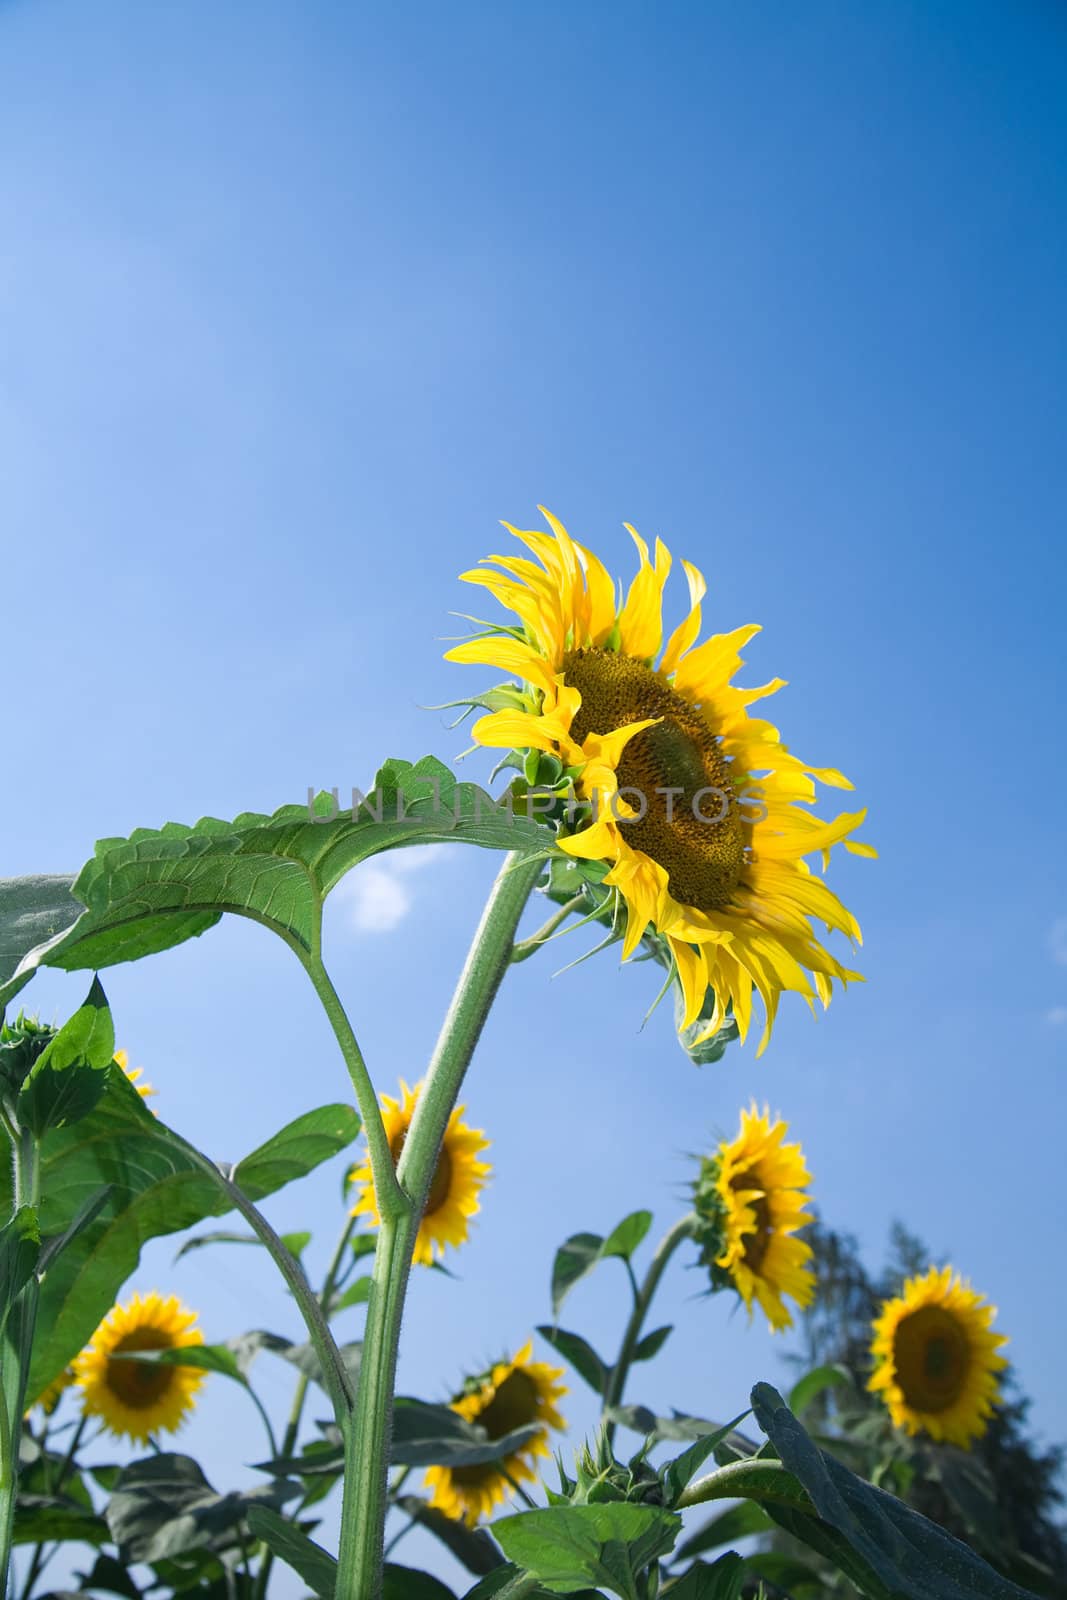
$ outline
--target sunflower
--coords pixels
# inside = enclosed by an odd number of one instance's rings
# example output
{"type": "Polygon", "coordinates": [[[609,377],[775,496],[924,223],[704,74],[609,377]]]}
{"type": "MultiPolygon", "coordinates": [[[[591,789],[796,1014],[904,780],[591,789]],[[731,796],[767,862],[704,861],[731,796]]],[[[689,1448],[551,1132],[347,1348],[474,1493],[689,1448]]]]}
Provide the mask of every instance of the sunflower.
{"type": "Polygon", "coordinates": [[[130,1068],[128,1064],[128,1053],[124,1048],[115,1052],[114,1059],[126,1077],[135,1087],[139,1095],[146,1099],[155,1095],[158,1091],[148,1083],[139,1083],[143,1073],[143,1068],[130,1068]]]}
{"type": "Polygon", "coordinates": [[[811,1180],[799,1143],[783,1144],[788,1124],[753,1105],[741,1113],[740,1130],[735,1140],[721,1143],[713,1157],[704,1159],[694,1189],[697,1240],[704,1246],[702,1258],[711,1271],[714,1287],[735,1287],[751,1316],[753,1300],[757,1301],[775,1332],[793,1325],[783,1297],[788,1295],[801,1309],[812,1301],[815,1286],[811,1247],[794,1235],[813,1220],[805,1191],[811,1180]]]}
{"type": "Polygon", "coordinates": [[[484,1428],[490,1440],[497,1440],[518,1429],[537,1423],[541,1430],[519,1449],[498,1460],[477,1465],[452,1468],[434,1465],[426,1471],[426,1486],[432,1490],[431,1505],[471,1526],[506,1500],[516,1483],[536,1481],[535,1460],[549,1455],[548,1429],[564,1430],[565,1423],[555,1404],[568,1390],[559,1382],[564,1370],[532,1360],[532,1341],[528,1341],[511,1360],[498,1363],[488,1371],[468,1381],[450,1405],[461,1417],[484,1428]]]}
{"type": "Polygon", "coordinates": [[[990,1330],[997,1310],[947,1266],[906,1280],[902,1295],[886,1302],[873,1326],[871,1354],[876,1366],[867,1386],[884,1400],[894,1424],[912,1434],[923,1430],[933,1438],[966,1448],[985,1432],[993,1406],[998,1403],[999,1373],[1008,1363],[998,1352],[1007,1338],[990,1330]]]}
{"type": "Polygon", "coordinates": [[[750,1025],[754,990],[762,998],[766,1019],[760,1050],[766,1045],[781,992],[793,991],[827,1006],[834,982],[857,978],[818,942],[811,920],[860,942],[857,920],[807,866],[806,857],[820,851],[826,867],[833,844],[870,857],[875,850],[850,838],[867,815],[861,810],[823,821],[812,813],[816,782],[847,790],[853,786],[835,769],[810,767],[788,751],[774,725],[750,714],[751,705],[784,686],[780,679],[746,690],[730,681],[742,663],[739,651],[760,629],[748,625],[696,645],[706,584],[698,568],[684,561],[691,609],[663,646],[662,595],[673,559],[658,539],[652,563],[644,540],[630,526],[640,565],[623,603],[605,566],[542,507],[551,533],[506,528],[537,558],[495,556],[462,580],[481,586],[519,619],[516,625],[497,626],[447,651],[447,660],[498,667],[522,680],[468,702],[488,709],[472,729],[477,744],[526,754],[525,769],[543,751],[569,787],[570,800],[559,825],[558,848],[597,871],[627,913],[622,957],[629,958],[648,929],[664,937],[681,994],[685,1029],[707,1014],[700,1040],[713,1036],[731,1011],[742,1040],[750,1025]]]}
{"type": "Polygon", "coordinates": [[[184,1306],[176,1296],[164,1298],[154,1291],[146,1295],[135,1294],[127,1303],[114,1305],[74,1364],[74,1380],[83,1392],[83,1408],[86,1414],[100,1416],[109,1431],[144,1443],[158,1431],[177,1431],[194,1405],[206,1373],[191,1367],[122,1359],[124,1354],[187,1348],[203,1343],[203,1333],[195,1326],[197,1314],[184,1306]]]}
{"type": "MultiPolygon", "coordinates": [[[[466,1106],[455,1106],[447,1125],[416,1239],[413,1259],[417,1264],[432,1265],[435,1255],[442,1256],[446,1246],[460,1247],[469,1238],[469,1219],[480,1210],[478,1197],[492,1169],[477,1157],[491,1144],[482,1131],[466,1125],[461,1118],[466,1106]]],[[[409,1130],[421,1084],[412,1089],[401,1079],[401,1100],[383,1095],[380,1106],[394,1163],[398,1161],[409,1130]]],[[[380,1222],[369,1158],[351,1169],[348,1180],[362,1191],[351,1215],[368,1215],[375,1225],[380,1222]]]]}

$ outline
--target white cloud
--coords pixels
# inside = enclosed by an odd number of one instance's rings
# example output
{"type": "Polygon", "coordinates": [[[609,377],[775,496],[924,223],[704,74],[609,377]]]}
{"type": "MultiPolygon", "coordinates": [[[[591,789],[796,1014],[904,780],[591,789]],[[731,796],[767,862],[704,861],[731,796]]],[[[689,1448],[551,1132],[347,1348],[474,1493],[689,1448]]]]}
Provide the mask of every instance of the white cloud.
{"type": "Polygon", "coordinates": [[[351,928],[360,933],[379,933],[392,931],[409,915],[414,903],[415,893],[410,885],[412,877],[450,852],[448,845],[390,851],[387,855],[362,864],[354,870],[339,892],[347,905],[351,928]]]}
{"type": "Polygon", "coordinates": [[[1054,961],[1061,965],[1067,965],[1067,917],[1061,917],[1056,919],[1052,926],[1049,942],[1051,951],[1054,961]]]}
{"type": "Polygon", "coordinates": [[[1052,1026],[1061,1026],[1067,1023],[1067,1006],[1055,1006],[1048,1010],[1045,1015],[1045,1019],[1048,1024],[1052,1026]]]}

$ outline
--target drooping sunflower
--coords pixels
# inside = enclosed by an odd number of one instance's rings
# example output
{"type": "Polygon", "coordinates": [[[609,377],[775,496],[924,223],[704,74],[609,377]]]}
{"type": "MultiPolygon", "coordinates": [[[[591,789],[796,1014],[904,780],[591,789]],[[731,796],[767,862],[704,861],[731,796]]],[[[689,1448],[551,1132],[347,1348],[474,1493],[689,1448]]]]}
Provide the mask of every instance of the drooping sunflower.
{"type": "Polygon", "coordinates": [[[124,1354],[185,1348],[203,1343],[203,1334],[196,1325],[197,1315],[173,1295],[165,1298],[155,1291],[144,1296],[136,1292],[127,1303],[114,1305],[74,1364],[74,1381],[82,1389],[84,1413],[100,1417],[110,1432],[143,1443],[160,1431],[177,1431],[193,1407],[206,1375],[203,1369],[124,1359],[124,1354]]]}
{"type": "MultiPolygon", "coordinates": [[[[465,1105],[455,1107],[447,1124],[412,1256],[416,1264],[432,1265],[435,1255],[442,1256],[446,1246],[459,1247],[469,1238],[469,1219],[480,1210],[479,1196],[491,1172],[491,1165],[477,1158],[491,1144],[482,1131],[469,1126],[462,1121],[465,1105]]],[[[394,1164],[399,1160],[411,1123],[421,1084],[412,1088],[400,1080],[401,1099],[383,1095],[380,1102],[386,1133],[394,1164]]],[[[352,1209],[352,1216],[367,1215],[376,1226],[380,1221],[369,1157],[352,1168],[347,1181],[361,1190],[357,1204],[352,1209]]]]}
{"type": "Polygon", "coordinates": [[[541,1430],[519,1449],[498,1460],[476,1465],[452,1468],[437,1465],[426,1470],[426,1486],[432,1490],[431,1505],[473,1527],[482,1515],[489,1515],[497,1505],[507,1501],[515,1483],[536,1481],[535,1460],[549,1455],[549,1429],[563,1430],[566,1425],[555,1404],[568,1390],[560,1381],[564,1370],[532,1360],[532,1341],[528,1341],[512,1358],[467,1381],[463,1390],[450,1404],[463,1418],[484,1428],[490,1440],[497,1440],[518,1429],[539,1423],[541,1430]]]}
{"type": "Polygon", "coordinates": [[[935,1439],[966,1448],[985,1432],[993,1407],[999,1402],[999,1373],[1008,1363],[998,1352],[1007,1339],[991,1330],[997,1310],[947,1265],[906,1280],[902,1295],[885,1303],[873,1327],[871,1354],[876,1366],[867,1386],[885,1402],[894,1425],[914,1434],[922,1430],[935,1439]]]}
{"type": "Polygon", "coordinates": [[[115,1050],[114,1059],[126,1077],[134,1086],[141,1097],[146,1099],[155,1095],[159,1092],[147,1082],[143,1083],[139,1081],[143,1074],[143,1068],[130,1068],[128,1064],[129,1058],[126,1049],[115,1050]]]}
{"type": "Polygon", "coordinates": [[[811,1303],[815,1288],[811,1247],[795,1234],[813,1220],[806,1191],[811,1179],[799,1143],[783,1143],[789,1125],[752,1105],[748,1111],[742,1110],[738,1136],[720,1145],[714,1155],[703,1159],[694,1188],[697,1239],[703,1246],[702,1259],[711,1271],[714,1287],[735,1287],[751,1316],[753,1301],[759,1304],[775,1332],[792,1326],[792,1318],[783,1298],[788,1295],[801,1309],[811,1303]]]}
{"type": "Polygon", "coordinates": [[[760,629],[754,624],[697,643],[706,584],[698,568],[684,561],[691,608],[663,645],[663,592],[673,558],[659,539],[651,563],[645,541],[627,525],[638,551],[639,569],[623,602],[599,558],[574,540],[555,517],[541,507],[551,532],[506,527],[536,557],[494,556],[462,580],[482,586],[519,619],[515,625],[497,625],[446,652],[448,660],[498,667],[522,680],[469,701],[489,709],[473,726],[478,745],[553,757],[575,801],[559,831],[558,848],[574,859],[609,869],[602,879],[625,907],[624,960],[650,928],[666,940],[684,1003],[684,1027],[689,1027],[713,1001],[701,1038],[711,1038],[731,1011],[743,1040],[751,1020],[753,990],[762,998],[766,1019],[760,1050],[766,1045],[781,992],[792,991],[827,1006],[835,983],[858,977],[825,949],[812,930],[813,919],[859,943],[860,927],[850,912],[810,869],[806,858],[821,851],[824,868],[835,843],[863,856],[877,853],[851,837],[867,815],[861,810],[823,821],[812,813],[816,782],[844,789],[853,787],[836,769],[811,767],[789,752],[774,725],[750,714],[751,705],[784,686],[780,679],[746,690],[731,683],[742,662],[739,651],[760,629]]]}

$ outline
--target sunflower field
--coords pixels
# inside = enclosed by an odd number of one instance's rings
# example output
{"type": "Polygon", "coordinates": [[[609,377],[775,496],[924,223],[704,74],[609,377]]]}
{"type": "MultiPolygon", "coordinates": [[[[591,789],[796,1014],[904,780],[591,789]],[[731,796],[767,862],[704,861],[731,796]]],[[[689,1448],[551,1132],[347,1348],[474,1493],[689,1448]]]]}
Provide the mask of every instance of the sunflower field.
{"type": "MultiPolygon", "coordinates": [[[[420,1315],[420,1275],[454,1272],[493,1193],[494,1160],[466,1073],[508,972],[577,936],[582,957],[612,948],[629,971],[651,962],[657,988],[646,1024],[661,1033],[668,1071],[710,1068],[729,1052],[772,1053],[781,999],[821,1012],[861,978],[860,920],[831,887],[840,852],[879,866],[864,804],[835,809],[829,791],[852,792],[842,772],[806,763],[767,714],[782,679],[748,685],[741,654],[758,630],[709,608],[704,573],[682,560],[683,603],[669,601],[672,552],[631,529],[637,569],[621,580],[547,509],[536,528],[507,527],[508,544],[462,576],[495,611],[446,655],[462,671],[450,703],[496,761],[488,789],[458,779],[442,759],[388,760],[347,810],[334,790],[267,814],[149,827],[101,841],[75,878],[44,874],[0,881],[0,1124],[8,1149],[0,1214],[0,1567],[19,1600],[87,1594],[245,1600],[299,1593],[330,1600],[531,1600],[559,1594],[641,1600],[867,1597],[871,1600],[1007,1600],[1065,1594],[1054,1460],[1030,1446],[989,1288],[913,1241],[882,1282],[873,1283],[817,1213],[819,1186],[788,1117],[753,1092],[731,1110],[722,1137],[689,1156],[672,1216],[635,1208],[604,1232],[575,1231],[542,1263],[545,1321],[467,1372],[446,1398],[397,1392],[401,1331],[420,1315]],[[335,1099],[310,1108],[234,1162],[173,1128],[149,1066],[132,1066],[106,995],[109,972],[204,938],[235,917],[259,924],[298,961],[333,1041],[335,1099]],[[465,959],[440,955],[458,974],[432,1053],[414,1082],[364,1048],[329,964],[323,908],[354,868],[443,843],[497,853],[500,866],[465,959]],[[672,1326],[657,1320],[657,1295],[676,1258],[700,1281],[688,1313],[705,1317],[709,1295],[753,1325],[801,1337],[790,1382],[756,1370],[740,1393],[717,1382],[713,1326],[707,1332],[712,1416],[684,1391],[663,1412],[642,1404],[639,1377],[657,1362],[670,1380],[672,1326]],[[209,1342],[196,1308],[137,1279],[142,1250],[172,1234],[218,1255],[252,1244],[274,1268],[277,1304],[248,1307],[248,1325],[209,1342]],[[253,1482],[230,1490],[183,1448],[182,1428],[227,1385],[241,1391],[263,1436],[253,1482]],[[333,1161],[342,1181],[328,1266],[314,1279],[303,1262],[311,1232],[276,1232],[262,1203],[333,1161]],[[609,1349],[571,1326],[578,1284],[612,1272],[625,1279],[625,1308],[609,1349]],[[32,980],[48,968],[85,976],[85,1002],[52,1023],[32,1011],[32,980]],[[290,1395],[280,1414],[258,1380],[270,1361],[287,1363],[290,1395]],[[404,1558],[410,1536],[447,1556],[449,1579],[404,1558]],[[303,1325],[298,1340],[265,1331],[287,1304],[303,1325]],[[576,1438],[566,1419],[579,1391],[593,1426],[576,1438]]],[[[577,1184],[578,1139],[561,1119],[551,1181],[577,1184]]],[[[534,1018],[507,1066],[533,1085],[540,1026],[534,1018]]],[[[424,1004],[415,969],[405,979],[411,1006],[424,1004]]]]}

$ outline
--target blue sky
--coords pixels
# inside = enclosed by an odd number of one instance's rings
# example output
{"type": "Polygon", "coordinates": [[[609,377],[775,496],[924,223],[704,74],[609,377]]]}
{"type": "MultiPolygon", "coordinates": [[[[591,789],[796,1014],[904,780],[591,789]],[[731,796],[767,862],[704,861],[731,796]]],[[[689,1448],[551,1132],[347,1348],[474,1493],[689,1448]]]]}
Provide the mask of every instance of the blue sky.
{"type": "MultiPolygon", "coordinates": [[[[819,1206],[878,1259],[890,1218],[901,1217],[992,1296],[1044,1436],[1067,1437],[1059,1258],[1067,1000],[1067,880],[1061,843],[1065,455],[1066,19],[1055,4],[488,4],[147,6],[21,0],[0,4],[0,516],[8,693],[0,872],[74,869],[104,834],[303,800],[308,785],[365,786],[384,756],[457,755],[466,742],[431,705],[482,680],[439,659],[467,599],[454,577],[548,505],[618,571],[631,568],[625,520],[704,567],[712,629],[761,621],[746,680],[789,679],[774,713],[794,749],[854,779],[881,862],[839,861],[831,881],[864,923],[866,983],[814,1024],[801,1004],[785,1007],[770,1051],[696,1072],[675,1046],[666,1010],[640,1031],[654,979],[604,956],[554,981],[548,955],[511,975],[467,1081],[470,1116],[492,1136],[496,1175],[457,1283],[422,1274],[412,1288],[400,1383],[430,1398],[546,1320],[548,1266],[561,1238],[647,1204],[664,1228],[683,1204],[688,1152],[730,1127],[752,1094],[786,1114],[809,1154],[819,1206]]],[[[343,1095],[344,1074],[296,963],[258,927],[234,924],[148,964],[106,974],[121,1039],[158,1087],[160,1113],[215,1153],[236,1156],[306,1107],[343,1095]]],[[[331,961],[382,1089],[420,1074],[496,860],[457,849],[349,889],[331,912],[331,961]]],[[[632,1397],[716,1416],[737,1411],[752,1380],[778,1371],[781,1347],[677,1270],[663,1292],[679,1331],[632,1397]]],[[[171,1271],[169,1243],[152,1249],[137,1282],[175,1288],[201,1309],[209,1338],[295,1321],[251,1252],[196,1253],[171,1271]]],[[[247,1403],[216,1382],[187,1438],[224,1488],[263,1453],[247,1403]]],[[[280,1225],[313,1227],[320,1262],[341,1220],[333,1171],[274,1202],[280,1225]]],[[[571,1319],[607,1346],[623,1303],[608,1270],[575,1293],[571,1319]]],[[[83,996],[83,978],[48,975],[29,993],[45,1014],[64,1015],[83,996]]],[[[263,1361],[263,1392],[282,1411],[290,1377],[263,1361]]],[[[411,1540],[406,1559],[448,1564],[411,1540]]],[[[576,1438],[590,1411],[572,1397],[576,1438]]]]}

